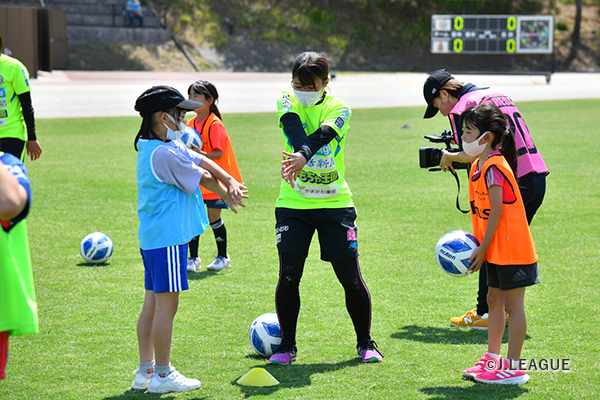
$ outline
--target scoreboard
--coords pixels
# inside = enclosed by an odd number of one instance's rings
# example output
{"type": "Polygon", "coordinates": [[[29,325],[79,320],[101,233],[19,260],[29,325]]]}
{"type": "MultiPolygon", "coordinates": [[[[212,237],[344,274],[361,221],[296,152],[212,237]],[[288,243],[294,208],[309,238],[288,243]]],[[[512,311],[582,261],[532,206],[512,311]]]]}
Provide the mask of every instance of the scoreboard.
{"type": "Polygon", "coordinates": [[[519,15],[432,15],[431,36],[431,52],[447,54],[553,54],[554,17],[550,15],[527,16],[519,15]]]}

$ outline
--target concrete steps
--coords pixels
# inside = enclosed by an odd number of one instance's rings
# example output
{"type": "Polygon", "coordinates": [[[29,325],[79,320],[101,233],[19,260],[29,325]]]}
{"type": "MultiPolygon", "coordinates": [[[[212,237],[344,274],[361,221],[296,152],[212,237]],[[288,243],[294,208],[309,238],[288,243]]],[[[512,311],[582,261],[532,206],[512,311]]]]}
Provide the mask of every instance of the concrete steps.
{"type": "Polygon", "coordinates": [[[171,40],[170,33],[166,29],[148,28],[108,27],[71,26],[67,26],[67,31],[69,43],[77,44],[94,43],[119,43],[142,44],[157,44],[164,43],[171,40]]]}
{"type": "MultiPolygon", "coordinates": [[[[45,7],[67,11],[67,34],[69,43],[117,43],[140,44],[161,44],[171,39],[169,32],[161,27],[159,20],[154,16],[148,7],[142,6],[144,17],[144,28],[139,27],[139,21],[135,19],[135,27],[129,27],[129,19],[125,12],[125,0],[43,0],[45,7]]],[[[1,4],[7,6],[42,7],[42,0],[3,0],[1,4]]]]}

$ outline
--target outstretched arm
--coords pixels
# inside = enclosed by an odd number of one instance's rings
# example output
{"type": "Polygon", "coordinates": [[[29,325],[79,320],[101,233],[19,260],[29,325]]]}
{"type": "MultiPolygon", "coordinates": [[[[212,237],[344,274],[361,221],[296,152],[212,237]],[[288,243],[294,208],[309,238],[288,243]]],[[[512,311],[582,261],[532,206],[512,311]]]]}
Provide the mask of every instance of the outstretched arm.
{"type": "Polygon", "coordinates": [[[26,207],[28,200],[28,195],[25,189],[0,160],[0,220],[11,220],[20,214],[26,207]]]}
{"type": "Polygon", "coordinates": [[[282,172],[282,177],[294,188],[294,182],[305,165],[320,148],[330,142],[337,136],[337,132],[329,126],[323,125],[317,129],[314,133],[308,136],[308,144],[301,147],[301,149],[293,153],[290,153],[283,151],[282,172]]]}
{"type": "Polygon", "coordinates": [[[210,177],[205,174],[203,176],[200,183],[208,189],[214,192],[224,199],[230,208],[237,214],[237,205],[244,207],[243,198],[249,198],[247,189],[244,184],[238,182],[228,173],[213,161],[204,156],[199,166],[210,173],[210,177]]]}

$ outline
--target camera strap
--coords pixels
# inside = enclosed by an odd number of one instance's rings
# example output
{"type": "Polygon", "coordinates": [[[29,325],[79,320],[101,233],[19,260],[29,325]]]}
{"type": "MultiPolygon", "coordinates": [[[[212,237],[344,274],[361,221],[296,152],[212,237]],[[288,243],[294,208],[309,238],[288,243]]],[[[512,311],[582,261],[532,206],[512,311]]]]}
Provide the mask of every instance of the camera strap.
{"type": "Polygon", "coordinates": [[[460,184],[459,178],[458,175],[455,170],[451,169],[450,170],[450,171],[454,177],[457,183],[458,190],[457,191],[456,203],[456,207],[461,213],[465,214],[469,213],[469,210],[465,210],[467,211],[461,209],[459,204],[460,184]]]}

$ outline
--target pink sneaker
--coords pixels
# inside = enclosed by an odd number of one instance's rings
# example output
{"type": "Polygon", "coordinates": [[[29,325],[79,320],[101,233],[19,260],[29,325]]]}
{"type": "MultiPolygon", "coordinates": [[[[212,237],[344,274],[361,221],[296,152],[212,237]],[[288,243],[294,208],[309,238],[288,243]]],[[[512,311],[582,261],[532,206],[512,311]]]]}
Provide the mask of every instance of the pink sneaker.
{"type": "Polygon", "coordinates": [[[382,362],[383,355],[379,351],[376,344],[374,340],[369,340],[362,346],[357,344],[357,351],[363,362],[367,363],[378,362],[382,362]]]}
{"type": "Polygon", "coordinates": [[[462,376],[468,379],[474,379],[478,375],[486,371],[486,365],[489,369],[495,365],[500,365],[497,361],[486,352],[484,355],[473,367],[463,370],[462,376]]]}
{"type": "Polygon", "coordinates": [[[284,343],[277,348],[275,353],[269,358],[269,364],[275,364],[286,365],[291,362],[296,360],[296,353],[297,351],[296,346],[294,346],[284,343]]]}
{"type": "Polygon", "coordinates": [[[524,370],[510,368],[509,364],[504,358],[502,365],[492,370],[487,369],[483,372],[475,377],[475,381],[490,384],[525,384],[530,378],[524,370]]]}

